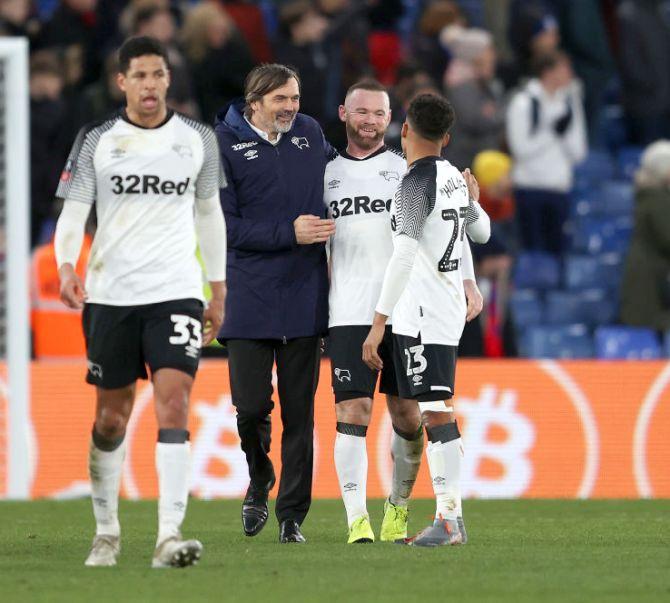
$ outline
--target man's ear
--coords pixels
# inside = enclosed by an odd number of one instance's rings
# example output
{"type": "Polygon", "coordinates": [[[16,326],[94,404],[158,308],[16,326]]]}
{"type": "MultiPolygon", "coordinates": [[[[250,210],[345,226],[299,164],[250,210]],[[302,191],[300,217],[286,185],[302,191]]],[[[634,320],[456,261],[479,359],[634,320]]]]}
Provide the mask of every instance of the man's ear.
{"type": "Polygon", "coordinates": [[[408,134],[409,128],[408,123],[405,121],[402,126],[401,133],[401,138],[406,138],[408,134]]]}
{"type": "Polygon", "coordinates": [[[346,122],[346,109],[344,105],[340,105],[338,108],[338,112],[339,118],[342,122],[346,122]]]}
{"type": "Polygon", "coordinates": [[[442,148],[446,147],[449,143],[450,139],[450,134],[448,133],[443,137],[442,142],[442,148]]]}
{"type": "Polygon", "coordinates": [[[124,92],[126,91],[125,84],[125,75],[122,73],[118,73],[116,77],[116,82],[119,89],[124,92]]]}

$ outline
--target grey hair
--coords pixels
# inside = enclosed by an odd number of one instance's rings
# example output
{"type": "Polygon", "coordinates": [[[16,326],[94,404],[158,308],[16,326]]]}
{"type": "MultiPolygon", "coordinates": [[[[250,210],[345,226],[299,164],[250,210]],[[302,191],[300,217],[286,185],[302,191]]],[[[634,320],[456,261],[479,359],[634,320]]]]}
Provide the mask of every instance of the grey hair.
{"type": "Polygon", "coordinates": [[[641,165],[635,175],[635,184],[638,189],[656,189],[670,187],[670,140],[658,140],[647,147],[644,152],[641,159],[641,165]]]}

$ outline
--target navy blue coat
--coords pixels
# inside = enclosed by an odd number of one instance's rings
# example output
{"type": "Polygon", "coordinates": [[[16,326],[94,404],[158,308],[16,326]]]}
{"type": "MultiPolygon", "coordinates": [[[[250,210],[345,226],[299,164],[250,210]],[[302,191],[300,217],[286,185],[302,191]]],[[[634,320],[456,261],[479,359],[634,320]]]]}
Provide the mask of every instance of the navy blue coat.
{"type": "Polygon", "coordinates": [[[326,334],[328,318],[328,286],[327,263],[324,244],[297,245],[293,223],[299,215],[308,214],[326,217],[323,199],[324,168],[335,152],[326,141],[318,123],[307,115],[297,114],[292,130],[282,136],[276,147],[258,136],[243,117],[243,101],[235,101],[219,112],[215,126],[228,186],[220,192],[227,228],[227,295],[225,320],[218,339],[285,339],[326,334]]]}

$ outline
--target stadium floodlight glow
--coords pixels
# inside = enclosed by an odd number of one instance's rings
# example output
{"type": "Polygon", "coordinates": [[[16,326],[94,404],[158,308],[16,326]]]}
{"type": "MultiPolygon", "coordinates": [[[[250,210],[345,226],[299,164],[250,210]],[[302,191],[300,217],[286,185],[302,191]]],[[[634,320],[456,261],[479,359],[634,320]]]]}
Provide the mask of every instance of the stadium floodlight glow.
{"type": "MultiPolygon", "coordinates": [[[[28,280],[29,268],[29,226],[30,204],[29,175],[29,96],[28,73],[28,41],[24,38],[0,38],[0,107],[2,162],[0,184],[0,203],[4,217],[2,228],[4,232],[4,312],[5,326],[2,346],[7,366],[6,403],[5,430],[6,486],[4,493],[5,497],[24,499],[29,497],[32,474],[30,447],[30,387],[29,383],[30,353],[29,308],[30,304],[28,280]]],[[[4,490],[0,487],[0,497],[4,490]]]]}

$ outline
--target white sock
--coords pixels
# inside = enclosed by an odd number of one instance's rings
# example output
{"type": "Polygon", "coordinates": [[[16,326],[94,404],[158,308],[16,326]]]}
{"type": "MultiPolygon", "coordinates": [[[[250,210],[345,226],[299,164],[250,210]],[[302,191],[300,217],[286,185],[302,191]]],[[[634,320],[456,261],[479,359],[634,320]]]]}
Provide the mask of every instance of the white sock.
{"type": "Polygon", "coordinates": [[[120,536],[120,525],[118,519],[118,501],[122,469],[126,448],[125,440],[114,451],[102,451],[91,442],[89,452],[89,472],[92,490],[92,501],[94,514],[96,522],[96,535],[103,535],[120,536]]]}
{"type": "Polygon", "coordinates": [[[415,440],[408,440],[397,434],[394,430],[392,437],[391,451],[393,460],[393,474],[391,491],[389,499],[392,504],[406,507],[414,485],[420,466],[424,443],[422,431],[415,440]]]}
{"type": "Polygon", "coordinates": [[[350,527],[354,520],[360,517],[368,515],[366,505],[366,489],[368,462],[365,436],[357,436],[337,432],[334,449],[335,465],[342,497],[347,515],[348,524],[350,527]]]}
{"type": "Polygon", "coordinates": [[[158,475],[159,491],[158,513],[159,521],[157,544],[161,543],[167,538],[180,536],[180,530],[186,511],[189,489],[190,447],[189,442],[179,443],[169,443],[157,442],[156,447],[156,467],[158,475]]]}
{"type": "Polygon", "coordinates": [[[460,476],[462,455],[460,449],[462,441],[458,438],[447,442],[429,442],[427,449],[427,457],[434,491],[436,498],[436,518],[451,519],[456,519],[460,497],[460,476]]]}

